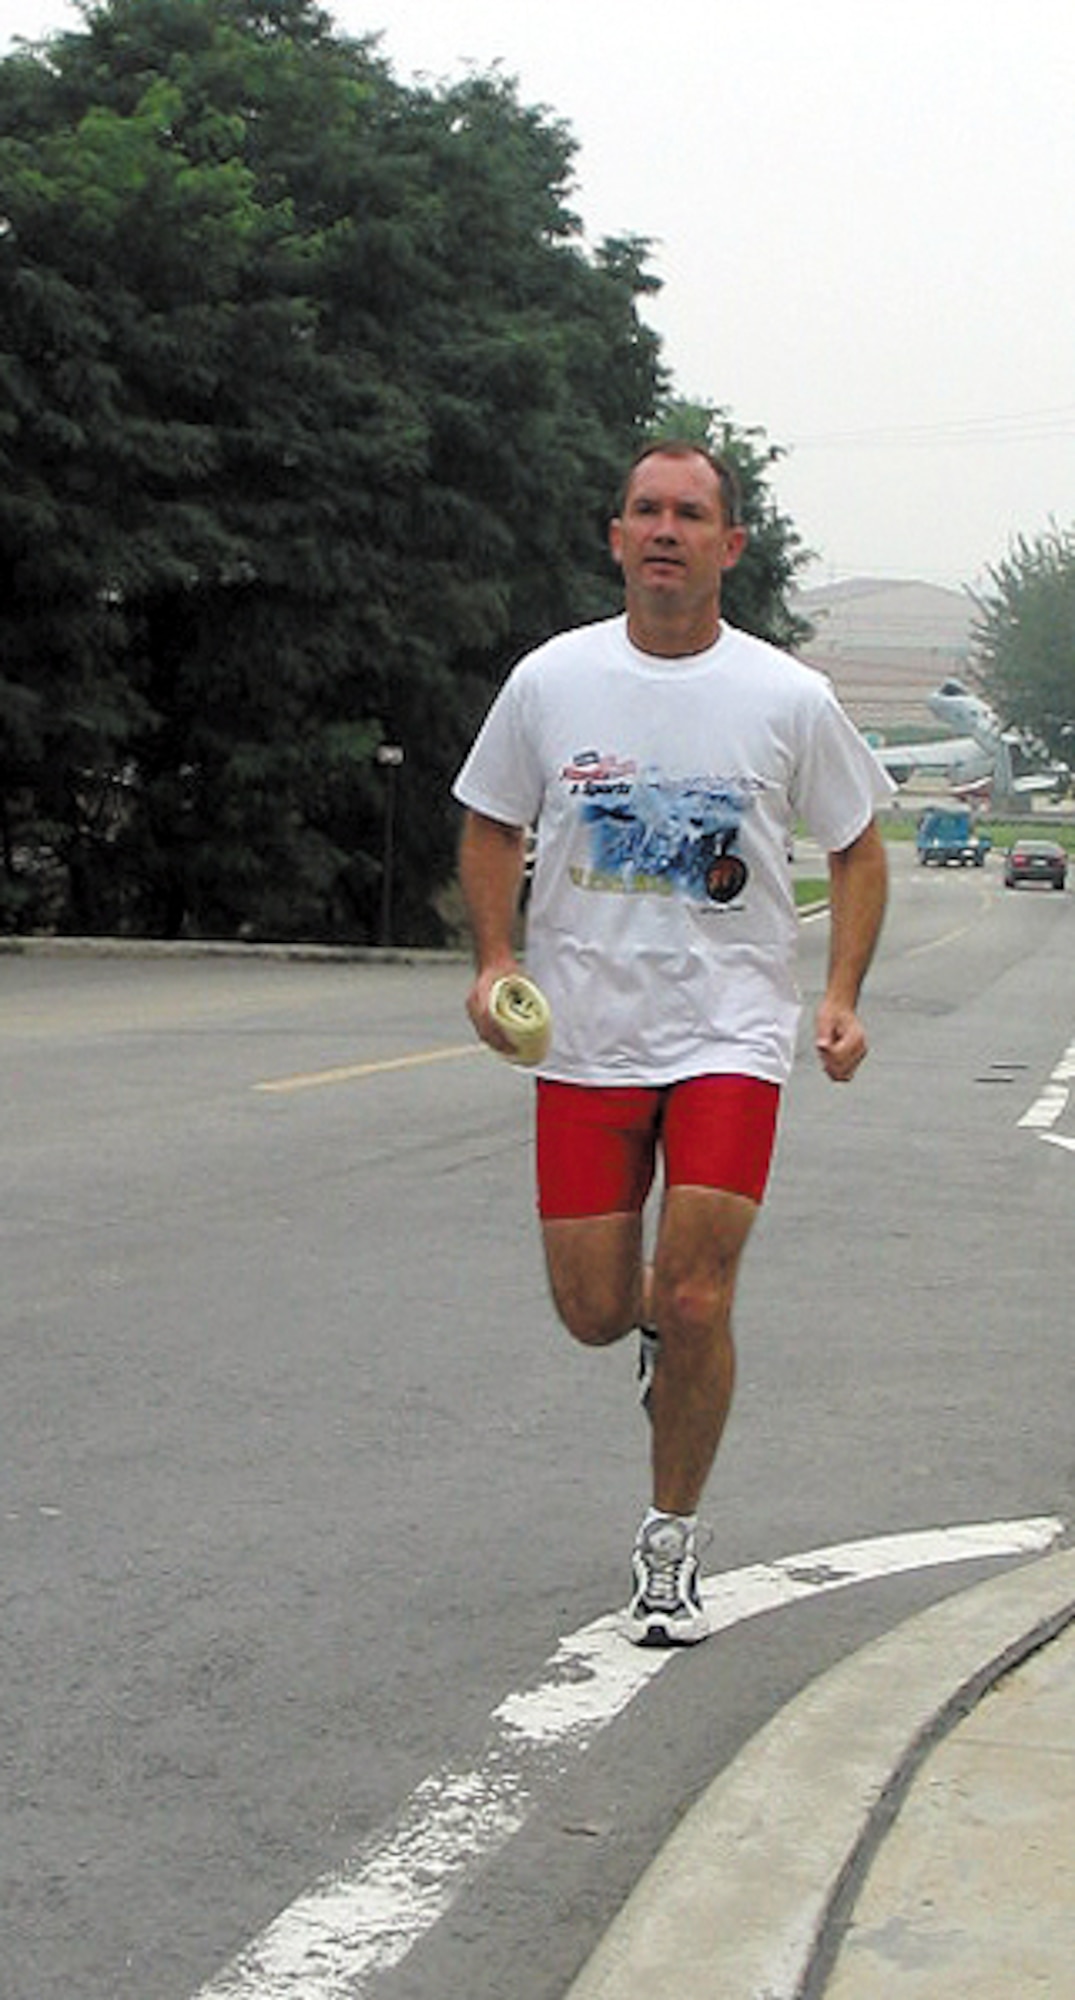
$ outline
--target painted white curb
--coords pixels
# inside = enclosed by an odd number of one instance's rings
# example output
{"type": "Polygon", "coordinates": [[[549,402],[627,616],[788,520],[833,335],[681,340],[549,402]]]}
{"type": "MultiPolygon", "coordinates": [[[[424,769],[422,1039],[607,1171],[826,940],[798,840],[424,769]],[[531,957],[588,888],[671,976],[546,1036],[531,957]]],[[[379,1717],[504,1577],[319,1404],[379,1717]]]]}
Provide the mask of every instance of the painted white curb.
{"type": "Polygon", "coordinates": [[[1075,1620],[1075,1551],[1066,1551],[1005,1573],[932,1607],[821,1676],[753,1738],[690,1812],[655,1860],[571,1988],[565,2000],[652,2000],[655,1994],[675,1995],[675,2000],[799,2000],[834,1906],[872,1835],[889,1823],[912,1773],[932,1742],[968,1711],[999,1677],[1075,1620]]]}

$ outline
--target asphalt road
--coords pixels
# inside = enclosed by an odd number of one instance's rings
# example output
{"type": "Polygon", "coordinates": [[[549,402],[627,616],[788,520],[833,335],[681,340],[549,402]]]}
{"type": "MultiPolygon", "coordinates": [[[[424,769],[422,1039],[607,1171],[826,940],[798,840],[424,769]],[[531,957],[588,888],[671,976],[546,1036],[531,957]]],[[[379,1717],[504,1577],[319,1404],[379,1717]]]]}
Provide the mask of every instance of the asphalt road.
{"type": "MultiPolygon", "coordinates": [[[[529,1184],[530,1083],[468,1043],[462,966],[0,956],[0,1344],[4,1384],[0,1428],[0,2000],[190,2000],[273,1916],[392,1823],[433,1772],[474,1764],[498,1703],[531,1680],[558,1641],[625,1598],[627,1549],[645,1492],[645,1426],[633,1403],[632,1353],[584,1354],[557,1332],[546,1304],[529,1184]]],[[[738,1402],[708,1499],[710,1573],[842,1541],[963,1522],[1073,1513],[1071,1251],[1075,1116],[1064,1087],[1075,1044],[1075,898],[1002,889],[997,859],[981,873],[920,871],[899,851],[891,917],[867,1001],[873,1057],[851,1089],[829,1086],[805,1048],[785,1109],[773,1193],[750,1250],[740,1298],[738,1402]]],[[[822,1668],[969,1577],[953,1567],[878,1581],[751,1620],[668,1666],[582,1754],[544,1781],[521,1822],[395,1965],[343,1990],[381,2000],[557,2000],[629,1887],[690,1800],[763,1721],[822,1668]]],[[[817,991],[827,938],[824,919],[803,926],[803,985],[817,991]]]]}

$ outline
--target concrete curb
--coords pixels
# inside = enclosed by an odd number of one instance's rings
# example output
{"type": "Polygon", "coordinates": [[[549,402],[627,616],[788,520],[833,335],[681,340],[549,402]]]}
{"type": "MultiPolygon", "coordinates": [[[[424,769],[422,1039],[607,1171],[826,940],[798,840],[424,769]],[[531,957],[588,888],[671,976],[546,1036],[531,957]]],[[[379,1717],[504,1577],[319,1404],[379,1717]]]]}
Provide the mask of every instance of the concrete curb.
{"type": "Polygon", "coordinates": [[[314,943],[245,942],[237,940],[167,940],[136,938],[38,937],[0,936],[0,956],[76,957],[189,959],[194,958],[228,958],[236,960],[274,960],[282,962],[363,963],[397,965],[470,964],[470,953],[455,948],[355,945],[321,945],[314,943]]]}
{"type": "MultiPolygon", "coordinates": [[[[0,956],[142,958],[219,958],[405,965],[471,964],[471,950],[460,946],[428,947],[397,945],[335,945],[295,942],[250,942],[235,940],[166,939],[23,934],[0,934],[0,956]]],[[[824,913],[829,906],[827,897],[796,908],[799,920],[824,913]]]]}
{"type": "Polygon", "coordinates": [[[820,1677],[752,1739],[691,1810],[656,1859],[570,1989],[565,2000],[653,2000],[654,1993],[674,1993],[677,2000],[809,2000],[821,1992],[836,1940],[866,1869],[927,1751],[1006,1673],[1075,1620],[1075,1551],[1066,1551],[1007,1572],[932,1607],[820,1677]]]}

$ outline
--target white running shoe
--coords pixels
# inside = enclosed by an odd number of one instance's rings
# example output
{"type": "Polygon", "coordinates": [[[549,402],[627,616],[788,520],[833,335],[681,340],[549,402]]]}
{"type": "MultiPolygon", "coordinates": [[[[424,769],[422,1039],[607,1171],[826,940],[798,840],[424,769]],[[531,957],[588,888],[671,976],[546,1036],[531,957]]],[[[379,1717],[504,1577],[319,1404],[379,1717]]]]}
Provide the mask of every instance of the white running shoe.
{"type": "Polygon", "coordinates": [[[693,1530],[677,1516],[664,1516],[639,1529],[632,1560],[635,1593],[624,1615],[624,1635],[639,1646],[664,1647],[694,1644],[708,1636],[709,1625],[699,1592],[698,1567],[693,1530]]]}

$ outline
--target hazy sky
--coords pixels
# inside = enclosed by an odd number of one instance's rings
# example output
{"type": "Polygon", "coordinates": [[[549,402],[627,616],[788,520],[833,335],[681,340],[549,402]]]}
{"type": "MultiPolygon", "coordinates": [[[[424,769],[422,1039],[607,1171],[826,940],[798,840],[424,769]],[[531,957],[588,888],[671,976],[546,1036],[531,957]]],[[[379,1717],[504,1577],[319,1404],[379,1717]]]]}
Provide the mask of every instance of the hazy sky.
{"type": "MultiPolygon", "coordinates": [[[[682,394],[727,406],[737,423],[759,427],[788,453],[772,480],[778,499],[820,560],[806,582],[866,573],[974,584],[1019,535],[1075,524],[1075,12],[1070,0],[647,0],[337,0],[326,9],[346,34],[381,33],[381,50],[403,81],[420,72],[435,81],[501,63],[526,103],[548,105],[578,139],[576,204],[590,241],[618,233],[650,237],[662,294],[645,307],[682,394]]],[[[62,0],[2,0],[4,38],[79,25],[76,11],[62,0]]]]}

